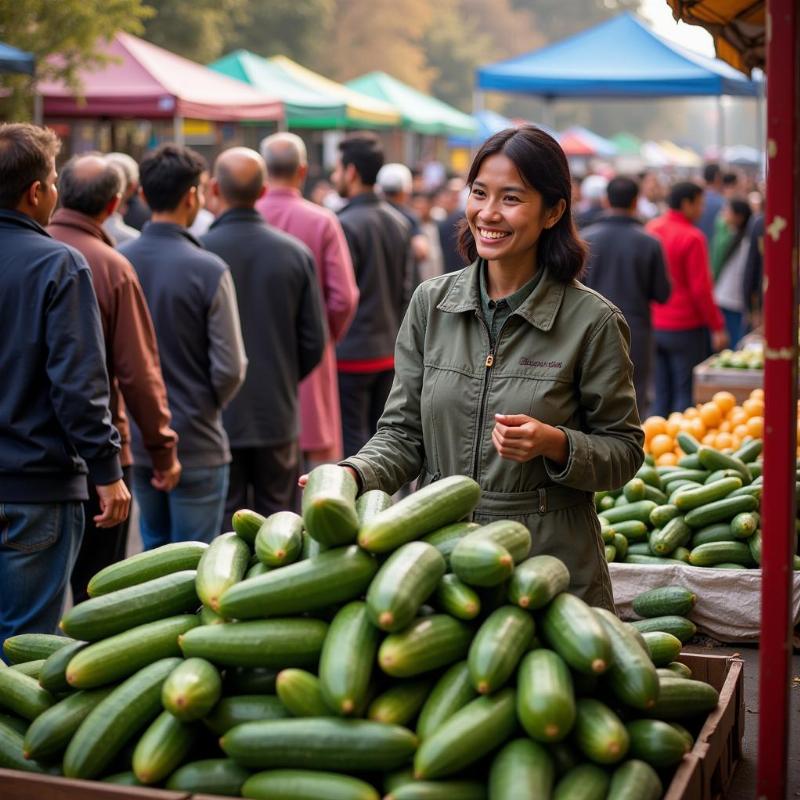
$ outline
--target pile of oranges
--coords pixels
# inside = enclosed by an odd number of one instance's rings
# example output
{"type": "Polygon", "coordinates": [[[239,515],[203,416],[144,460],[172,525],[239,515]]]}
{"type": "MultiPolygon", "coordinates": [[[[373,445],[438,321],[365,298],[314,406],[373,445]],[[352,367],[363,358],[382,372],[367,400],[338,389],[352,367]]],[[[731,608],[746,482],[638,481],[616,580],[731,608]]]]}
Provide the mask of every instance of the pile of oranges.
{"type": "Polygon", "coordinates": [[[658,466],[676,465],[683,453],[676,440],[677,434],[685,430],[701,443],[722,451],[732,451],[738,449],[747,437],[763,438],[764,422],[764,389],[757,388],[752,391],[748,399],[738,406],[733,393],[722,391],[715,394],[710,402],[691,407],[682,412],[674,412],[666,419],[659,416],[652,416],[645,420],[642,426],[645,433],[644,453],[652,454],[658,466]]]}

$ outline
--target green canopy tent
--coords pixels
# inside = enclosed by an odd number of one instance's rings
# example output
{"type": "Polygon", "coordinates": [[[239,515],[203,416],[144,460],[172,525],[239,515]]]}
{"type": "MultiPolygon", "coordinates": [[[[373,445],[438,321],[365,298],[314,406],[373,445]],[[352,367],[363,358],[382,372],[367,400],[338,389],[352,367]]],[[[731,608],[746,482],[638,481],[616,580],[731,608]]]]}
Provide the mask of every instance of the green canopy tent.
{"type": "Polygon", "coordinates": [[[208,66],[213,70],[245,82],[282,100],[285,106],[287,126],[291,128],[320,130],[360,128],[392,128],[400,125],[400,115],[393,106],[379,99],[367,96],[315,73],[283,56],[277,56],[267,59],[245,50],[236,50],[208,66]]]}
{"type": "Polygon", "coordinates": [[[635,156],[639,156],[642,144],[642,140],[630,133],[626,132],[622,132],[610,137],[610,141],[615,145],[620,155],[635,156]]]}

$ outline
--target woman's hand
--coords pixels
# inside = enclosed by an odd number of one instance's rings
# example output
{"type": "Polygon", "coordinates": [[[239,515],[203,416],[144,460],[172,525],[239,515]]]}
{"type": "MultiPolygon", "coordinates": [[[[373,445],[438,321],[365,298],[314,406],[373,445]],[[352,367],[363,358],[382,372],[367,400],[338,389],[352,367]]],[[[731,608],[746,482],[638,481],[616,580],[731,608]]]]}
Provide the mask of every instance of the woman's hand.
{"type": "Polygon", "coordinates": [[[566,434],[559,429],[522,414],[512,415],[495,414],[496,423],[492,433],[492,441],[497,451],[502,458],[523,463],[527,462],[542,455],[560,465],[566,464],[569,456],[569,447],[566,434]]]}
{"type": "MultiPolygon", "coordinates": [[[[308,474],[304,474],[299,477],[298,481],[298,485],[301,489],[305,489],[306,485],[308,481],[308,474]]],[[[345,466],[346,467],[342,467],[355,479],[357,486],[359,482],[357,472],[353,468],[345,466]]]]}

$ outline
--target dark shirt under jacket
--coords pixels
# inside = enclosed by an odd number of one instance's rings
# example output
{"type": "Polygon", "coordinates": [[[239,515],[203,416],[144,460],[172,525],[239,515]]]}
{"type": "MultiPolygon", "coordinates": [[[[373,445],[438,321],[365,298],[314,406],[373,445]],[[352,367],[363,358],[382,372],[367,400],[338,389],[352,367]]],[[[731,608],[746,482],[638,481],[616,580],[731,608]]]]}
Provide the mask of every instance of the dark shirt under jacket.
{"type": "Polygon", "coordinates": [[[298,383],[320,362],[327,337],[324,312],[311,251],[297,239],[267,224],[255,209],[232,209],[221,215],[202,238],[203,244],[228,264],[234,280],[245,347],[249,361],[248,374],[242,389],[222,415],[232,448],[253,448],[286,443],[295,440],[299,433],[298,383]]]}
{"type": "Polygon", "coordinates": [[[646,395],[652,356],[652,329],[650,302],[664,303],[669,298],[671,287],[662,249],[658,240],[646,233],[638,219],[626,215],[606,214],[599,221],[582,231],[582,238],[588,243],[590,252],[584,283],[604,296],[621,310],[631,330],[631,358],[635,366],[634,376],[641,415],[646,411],[646,395]]]}
{"type": "Polygon", "coordinates": [[[35,220],[14,211],[0,211],[0,454],[0,502],[43,503],[88,500],[87,473],[95,484],[109,484],[123,477],[119,461],[120,437],[111,420],[104,343],[99,310],[88,264],[77,250],[53,239],[35,220]]]}
{"type": "Polygon", "coordinates": [[[445,273],[457,271],[464,268],[469,263],[457,252],[458,234],[459,224],[464,217],[464,210],[458,209],[438,223],[444,264],[443,268],[445,273]]]}
{"type": "Polygon", "coordinates": [[[411,245],[410,224],[401,214],[371,191],[354,197],[338,214],[350,249],[356,279],[360,293],[360,300],[356,315],[345,337],[337,346],[338,361],[352,361],[392,357],[399,327],[414,288],[415,265],[411,245]]]}

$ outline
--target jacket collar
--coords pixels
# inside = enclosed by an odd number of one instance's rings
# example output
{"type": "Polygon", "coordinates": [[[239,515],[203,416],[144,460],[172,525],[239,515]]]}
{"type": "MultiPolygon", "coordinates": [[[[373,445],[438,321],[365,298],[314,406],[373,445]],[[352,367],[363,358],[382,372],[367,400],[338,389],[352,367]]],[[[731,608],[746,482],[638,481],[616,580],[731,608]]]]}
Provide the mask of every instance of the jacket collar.
{"type": "Polygon", "coordinates": [[[233,208],[226,211],[214,220],[209,229],[215,229],[226,224],[234,222],[249,222],[264,225],[264,220],[260,213],[254,208],[233,208]]]}
{"type": "Polygon", "coordinates": [[[84,232],[101,240],[109,246],[113,246],[113,242],[101,225],[97,223],[94,219],[80,212],[71,209],[61,208],[56,211],[51,220],[51,225],[59,225],[76,229],[84,232]]]}
{"type": "Polygon", "coordinates": [[[176,223],[166,222],[154,222],[150,221],[145,224],[141,234],[148,236],[156,236],[175,239],[183,238],[199,248],[203,248],[202,243],[186,228],[176,223]]]}
{"type": "MultiPolygon", "coordinates": [[[[529,296],[514,313],[520,316],[533,326],[545,332],[551,329],[562,303],[565,292],[565,284],[554,279],[546,269],[542,278],[529,296]]],[[[481,306],[479,285],[480,271],[484,268],[485,260],[480,258],[458,273],[447,294],[437,306],[438,310],[451,313],[460,313],[469,311],[480,313],[481,306]]]]}
{"type": "Polygon", "coordinates": [[[342,210],[362,205],[374,205],[380,202],[381,198],[373,191],[368,191],[363,193],[356,195],[344,206],[342,210]]]}
{"type": "Polygon", "coordinates": [[[606,213],[596,220],[593,224],[597,225],[600,224],[629,225],[642,226],[642,221],[637,217],[624,214],[606,213]]]}
{"type": "Polygon", "coordinates": [[[46,236],[50,236],[42,226],[32,218],[25,214],[12,210],[0,210],[0,223],[5,223],[16,227],[25,228],[32,230],[46,236]]]}

